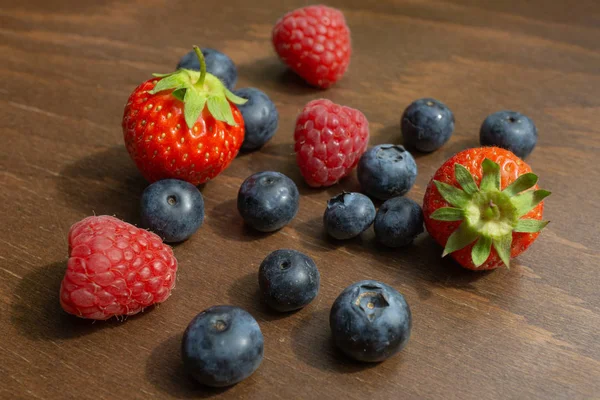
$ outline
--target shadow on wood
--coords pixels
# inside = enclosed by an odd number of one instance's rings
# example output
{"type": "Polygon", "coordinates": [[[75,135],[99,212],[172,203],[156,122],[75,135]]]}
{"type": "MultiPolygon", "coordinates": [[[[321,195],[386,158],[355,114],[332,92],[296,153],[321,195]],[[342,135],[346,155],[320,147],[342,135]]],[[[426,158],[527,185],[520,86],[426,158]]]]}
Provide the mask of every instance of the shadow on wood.
{"type": "Polygon", "coordinates": [[[229,303],[243,308],[252,314],[258,321],[272,321],[290,317],[298,311],[286,312],[278,312],[269,308],[263,300],[258,283],[258,268],[255,272],[249,273],[234,281],[230,286],[228,290],[228,295],[229,303]]]}
{"type": "Polygon", "coordinates": [[[297,322],[291,333],[292,341],[292,349],[297,357],[303,362],[315,368],[329,372],[333,371],[341,373],[357,373],[376,366],[378,363],[364,363],[358,362],[346,356],[338,350],[332,340],[329,328],[329,309],[323,309],[311,313],[301,320],[297,322]]]}
{"type": "Polygon", "coordinates": [[[148,184],[138,171],[123,145],[119,145],[92,154],[66,166],[61,172],[58,184],[59,192],[67,206],[83,212],[87,215],[112,215],[139,226],[139,203],[142,192],[148,184]]]}
{"type": "Polygon", "coordinates": [[[153,349],[146,362],[145,375],[147,380],[158,389],[162,392],[178,398],[209,398],[225,392],[230,388],[213,388],[204,386],[199,384],[189,377],[184,368],[181,358],[181,343],[183,334],[177,334],[160,343],[157,347],[153,349]]]}
{"type": "Polygon", "coordinates": [[[310,86],[306,82],[279,60],[275,54],[271,56],[263,58],[250,63],[241,64],[237,66],[239,76],[244,76],[255,85],[268,94],[271,91],[287,95],[306,96],[320,97],[321,90],[310,86]]]}
{"type": "Polygon", "coordinates": [[[211,226],[221,237],[232,240],[241,241],[253,241],[268,237],[273,233],[260,232],[245,224],[237,209],[237,199],[231,199],[227,201],[219,203],[210,210],[211,226]]]}
{"type": "Polygon", "coordinates": [[[69,315],[62,310],[59,301],[59,290],[66,268],[66,260],[36,268],[31,272],[24,276],[18,285],[15,292],[16,296],[11,311],[11,320],[22,335],[34,340],[46,340],[67,339],[82,336],[104,328],[108,325],[114,326],[121,323],[117,321],[111,322],[85,320],[69,315]]]}

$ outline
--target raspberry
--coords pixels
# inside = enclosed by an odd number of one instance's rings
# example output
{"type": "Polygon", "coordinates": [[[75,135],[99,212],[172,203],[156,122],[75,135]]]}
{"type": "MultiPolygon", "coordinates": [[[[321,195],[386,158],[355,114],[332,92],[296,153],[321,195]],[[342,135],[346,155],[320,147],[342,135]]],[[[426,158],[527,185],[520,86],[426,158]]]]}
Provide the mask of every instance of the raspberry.
{"type": "Polygon", "coordinates": [[[272,33],[273,45],[280,58],[294,71],[310,84],[322,88],[328,88],[343,76],[350,62],[351,50],[350,30],[341,11],[321,5],[316,5],[298,9],[284,15],[276,24],[272,33]]]}
{"type": "Polygon", "coordinates": [[[146,307],[166,300],[175,284],[177,262],[170,247],[166,246],[156,234],[136,227],[111,216],[92,216],[75,223],[69,231],[69,258],[65,275],[60,288],[60,302],[63,309],[67,312],[83,318],[103,320],[116,316],[137,314],[146,307]]]}
{"type": "Polygon", "coordinates": [[[338,105],[326,99],[320,99],[309,102],[297,119],[294,137],[297,162],[303,176],[308,184],[313,187],[330,186],[349,174],[356,165],[367,147],[369,136],[368,122],[365,116],[358,110],[338,105]]]}

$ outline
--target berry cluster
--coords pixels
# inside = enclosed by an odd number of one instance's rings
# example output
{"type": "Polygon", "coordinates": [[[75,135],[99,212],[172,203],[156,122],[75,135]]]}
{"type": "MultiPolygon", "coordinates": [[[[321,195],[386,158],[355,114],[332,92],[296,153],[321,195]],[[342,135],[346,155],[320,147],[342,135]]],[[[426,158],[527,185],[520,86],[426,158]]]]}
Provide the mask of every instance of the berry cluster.
{"type": "MultiPolygon", "coordinates": [[[[248,152],[260,149],[275,135],[280,117],[274,102],[263,92],[254,88],[235,89],[238,71],[230,58],[217,50],[196,48],[181,58],[174,73],[155,75],[133,91],[125,107],[122,124],[126,149],[149,184],[142,194],[140,209],[144,230],[109,216],[92,216],[75,223],[69,232],[69,259],[60,291],[60,303],[65,311],[79,317],[98,320],[132,315],[167,299],[175,285],[177,265],[172,249],[165,244],[186,241],[204,224],[204,198],[197,186],[213,179],[231,164],[240,150],[248,152]]],[[[333,186],[356,169],[362,193],[341,193],[328,200],[323,216],[324,229],[335,241],[356,238],[373,225],[377,241],[395,249],[410,245],[426,229],[464,268],[484,270],[506,265],[533,242],[547,222],[542,221],[543,201],[550,193],[537,187],[537,177],[520,157],[529,155],[537,142],[537,130],[530,118],[508,110],[490,115],[480,128],[480,143],[486,147],[461,151],[440,167],[427,187],[423,207],[406,197],[417,179],[417,161],[404,146],[393,143],[376,145],[369,149],[369,122],[361,111],[323,99],[311,100],[298,115],[293,136],[298,167],[307,185],[314,188],[333,186]],[[383,202],[377,211],[374,200],[383,202]]],[[[182,346],[183,362],[190,375],[202,384],[219,387],[236,384],[254,373],[263,359],[265,342],[259,324],[249,313],[237,307],[216,304],[197,315],[185,330],[182,346]]],[[[332,304],[329,321],[334,343],[345,354],[359,361],[380,362],[399,352],[410,338],[412,319],[410,308],[402,294],[383,282],[367,280],[349,285],[332,304]]],[[[310,6],[287,13],[274,25],[272,40],[277,54],[296,73],[314,87],[327,88],[339,80],[347,70],[351,54],[350,30],[341,11],[323,6],[310,6]]],[[[322,277],[312,257],[292,249],[279,249],[266,256],[256,274],[262,300],[274,311],[284,313],[306,308],[318,295],[322,277]]],[[[260,232],[276,232],[291,222],[300,210],[300,194],[295,182],[280,172],[264,171],[251,174],[240,186],[237,199],[237,211],[248,226],[260,232]]],[[[401,129],[405,147],[412,151],[433,152],[450,140],[455,124],[454,115],[444,103],[426,97],[410,104],[401,117],[401,129]]]]}

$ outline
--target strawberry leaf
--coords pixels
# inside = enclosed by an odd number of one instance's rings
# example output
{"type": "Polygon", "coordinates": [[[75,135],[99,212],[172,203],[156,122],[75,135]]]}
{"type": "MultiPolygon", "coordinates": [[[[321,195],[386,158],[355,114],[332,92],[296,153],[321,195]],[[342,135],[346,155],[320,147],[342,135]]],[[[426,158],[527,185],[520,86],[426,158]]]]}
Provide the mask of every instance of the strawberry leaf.
{"type": "Polygon", "coordinates": [[[500,168],[498,164],[486,158],[482,163],[483,176],[480,185],[480,190],[485,191],[490,191],[494,189],[500,190],[500,168]]]}
{"type": "Polygon", "coordinates": [[[431,215],[430,218],[435,220],[446,221],[459,221],[464,219],[464,215],[463,210],[458,208],[446,207],[436,209],[431,215]]]}
{"type": "Polygon", "coordinates": [[[494,239],[493,242],[494,247],[497,253],[505,265],[509,267],[510,263],[511,251],[512,237],[512,233],[503,236],[497,239],[494,239]]]}
{"type": "Polygon", "coordinates": [[[479,190],[475,183],[472,174],[462,165],[457,163],[454,165],[455,169],[455,175],[456,179],[460,185],[467,194],[471,195],[479,190]]]}
{"type": "Polygon", "coordinates": [[[248,100],[238,96],[233,93],[227,89],[225,87],[225,94],[227,99],[231,102],[235,104],[241,105],[246,103],[248,100]]]}
{"type": "Polygon", "coordinates": [[[188,78],[181,74],[176,73],[168,76],[160,80],[151,91],[148,92],[152,95],[165,90],[186,88],[187,80],[188,78]]]}
{"type": "Polygon", "coordinates": [[[176,90],[175,90],[171,93],[174,97],[183,102],[185,97],[186,89],[178,89],[176,90]]]}
{"type": "Polygon", "coordinates": [[[456,207],[462,208],[470,201],[470,196],[466,193],[460,189],[446,183],[438,181],[434,181],[439,193],[447,202],[456,207]]]}
{"type": "Polygon", "coordinates": [[[209,111],[213,116],[217,120],[225,122],[232,126],[237,126],[232,113],[230,104],[225,97],[217,96],[210,96],[207,103],[209,111]]]}
{"type": "Polygon", "coordinates": [[[469,229],[465,223],[463,222],[456,231],[453,232],[448,239],[442,257],[461,249],[467,246],[477,239],[478,234],[475,230],[469,229]]]}
{"type": "Polygon", "coordinates": [[[490,237],[481,236],[475,245],[472,249],[472,260],[475,266],[478,267],[482,265],[488,258],[491,252],[492,240],[490,237]]]}
{"type": "Polygon", "coordinates": [[[513,231],[514,232],[533,233],[541,231],[550,221],[542,221],[531,219],[520,219],[517,223],[513,231]]]}
{"type": "Polygon", "coordinates": [[[203,54],[198,47],[194,45],[194,49],[200,64],[200,71],[181,69],[168,74],[154,74],[154,76],[161,78],[149,93],[154,94],[171,89],[173,96],[184,103],[183,108],[185,120],[188,127],[192,128],[202,114],[206,105],[210,114],[217,120],[222,121],[232,126],[237,126],[231,109],[232,103],[239,104],[245,104],[246,100],[228,91],[220,80],[212,74],[206,72],[206,65],[203,54]]]}
{"type": "Polygon", "coordinates": [[[533,187],[537,183],[538,179],[537,175],[531,173],[527,173],[520,176],[511,184],[502,191],[510,197],[512,197],[524,191],[533,187]]]}
{"type": "Polygon", "coordinates": [[[202,112],[206,103],[206,96],[194,88],[190,88],[186,90],[184,98],[184,115],[187,126],[191,128],[194,126],[202,112]]]}
{"type": "Polygon", "coordinates": [[[512,203],[516,209],[517,217],[521,217],[526,214],[534,208],[545,198],[552,193],[543,189],[533,191],[533,190],[524,192],[511,198],[512,203]]]}

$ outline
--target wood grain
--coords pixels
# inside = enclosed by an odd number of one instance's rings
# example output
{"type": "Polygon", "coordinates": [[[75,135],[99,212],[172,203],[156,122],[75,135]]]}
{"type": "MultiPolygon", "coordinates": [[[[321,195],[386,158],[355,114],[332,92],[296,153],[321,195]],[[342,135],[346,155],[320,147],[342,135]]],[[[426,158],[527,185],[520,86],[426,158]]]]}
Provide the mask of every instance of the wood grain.
{"type": "Polygon", "coordinates": [[[279,62],[270,46],[270,29],[280,14],[309,2],[288,0],[234,1],[126,1],[23,0],[0,2],[0,200],[0,399],[147,399],[151,398],[330,399],[583,399],[600,398],[600,257],[598,211],[600,172],[596,165],[600,150],[600,2],[437,0],[376,1],[333,0],[328,3],[343,9],[352,30],[354,54],[347,77],[329,91],[318,91],[306,86],[279,62]],[[292,136],[295,116],[307,101],[321,96],[362,110],[371,122],[371,144],[401,142],[399,121],[402,110],[414,99],[427,96],[439,98],[453,109],[457,123],[452,140],[437,153],[416,156],[420,175],[409,197],[421,202],[425,185],[438,166],[456,151],[478,144],[478,129],[485,116],[500,109],[515,109],[533,117],[540,131],[540,144],[528,160],[546,188],[554,192],[546,204],[546,215],[552,222],[530,251],[518,259],[513,269],[473,274],[439,258],[441,250],[426,234],[406,250],[388,251],[374,245],[372,232],[350,243],[332,243],[322,234],[321,217],[327,198],[343,190],[357,190],[354,176],[327,190],[311,190],[303,184],[294,162],[292,136]],[[282,117],[277,135],[261,152],[240,156],[226,172],[203,188],[207,216],[205,225],[192,239],[174,248],[180,267],[176,291],[166,303],[124,322],[92,323],[71,318],[59,309],[57,294],[67,255],[66,235],[70,224],[90,214],[110,214],[137,223],[139,195],[146,185],[124,150],[120,125],[123,105],[132,89],[155,72],[168,72],[193,44],[220,49],[230,55],[239,67],[239,87],[254,86],[266,91],[275,102],[282,117]],[[327,321],[330,304],[345,286],[365,277],[385,281],[404,293],[414,312],[412,340],[400,356],[379,365],[358,365],[340,356],[331,346],[327,321]],[[243,306],[258,319],[266,340],[265,360],[255,375],[231,389],[215,391],[193,385],[180,366],[179,345],[182,332],[193,316],[210,305],[223,303],[243,306]],[[270,251],[288,246],[312,255],[322,273],[321,295],[305,310],[285,316],[271,314],[257,301],[257,266],[270,251]],[[250,173],[267,169],[283,171],[298,183],[302,196],[300,213],[290,225],[274,235],[258,235],[244,227],[234,207],[238,186],[250,173]]]}

